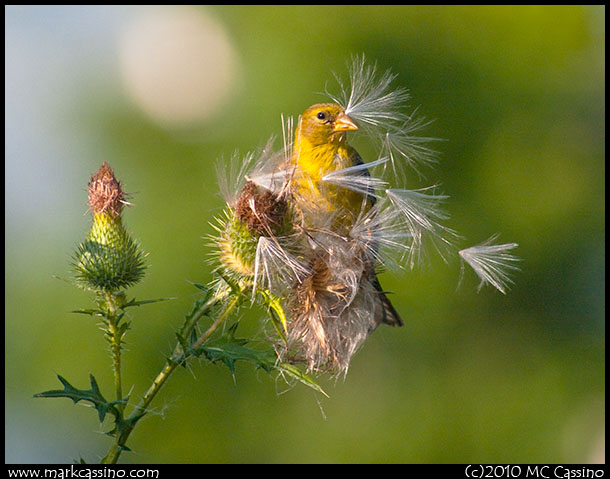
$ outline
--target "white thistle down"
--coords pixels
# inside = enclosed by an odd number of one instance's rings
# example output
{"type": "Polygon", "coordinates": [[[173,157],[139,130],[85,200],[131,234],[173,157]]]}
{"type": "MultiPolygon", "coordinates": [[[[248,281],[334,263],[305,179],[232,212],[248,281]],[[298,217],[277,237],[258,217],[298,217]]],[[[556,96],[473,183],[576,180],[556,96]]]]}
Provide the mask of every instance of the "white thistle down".
{"type": "MultiPolygon", "coordinates": [[[[221,267],[252,293],[252,299],[273,295],[285,310],[284,333],[275,347],[281,361],[305,362],[308,370],[346,372],[352,357],[371,332],[381,324],[402,325],[402,320],[382,290],[377,277],[379,267],[415,267],[432,246],[448,264],[451,255],[457,256],[459,235],[444,223],[450,218],[443,207],[449,197],[434,192],[435,186],[418,189],[399,189],[406,167],[411,168],[419,174],[418,167],[436,162],[436,153],[428,146],[433,139],[416,135],[428,122],[404,111],[404,104],[410,98],[406,90],[392,88],[396,75],[389,72],[379,74],[376,65],[367,65],[362,56],[353,58],[349,68],[349,83],[339,82],[340,95],[329,95],[359,128],[377,147],[377,160],[351,165],[337,170],[329,168],[316,177],[299,161],[301,152],[297,150],[293,117],[282,117],[282,142],[279,150],[273,150],[273,138],[256,154],[247,154],[239,167],[234,164],[221,186],[228,204],[227,216],[217,228],[221,267]],[[347,198],[355,197],[352,192],[360,193],[362,200],[360,212],[335,200],[345,193],[347,198]],[[320,192],[332,191],[327,198],[320,192]]],[[[468,263],[481,280],[479,288],[488,283],[505,294],[517,259],[509,252],[516,247],[515,243],[495,245],[493,237],[485,243],[458,251],[463,264],[468,263]]],[[[297,125],[298,139],[303,124],[300,116],[297,125]]]]}
{"type": "Polygon", "coordinates": [[[402,124],[398,126],[391,125],[384,134],[380,133],[379,135],[381,146],[381,154],[386,155],[390,158],[390,163],[392,166],[392,172],[396,178],[402,178],[406,176],[406,166],[412,168],[421,177],[420,165],[431,167],[437,160],[438,152],[427,146],[431,142],[440,140],[435,138],[418,136],[415,133],[422,129],[431,122],[423,118],[411,117],[402,124]]]}
{"type": "Polygon", "coordinates": [[[261,157],[254,167],[249,168],[244,176],[250,181],[273,192],[280,194],[288,187],[290,182],[294,176],[296,171],[294,167],[288,166],[293,155],[293,148],[294,122],[293,117],[285,117],[281,114],[283,148],[279,151],[271,151],[272,138],[263,151],[267,155],[261,155],[261,157]]]}
{"type": "Polygon", "coordinates": [[[254,160],[254,153],[251,152],[242,157],[235,151],[227,162],[222,156],[217,160],[215,166],[218,186],[221,196],[228,204],[232,204],[235,200],[238,193],[245,183],[245,173],[252,168],[254,160]]]}
{"type": "Polygon", "coordinates": [[[411,269],[421,261],[424,255],[424,243],[429,239],[444,261],[448,263],[447,250],[453,248],[453,242],[457,235],[453,230],[445,226],[440,222],[448,219],[448,214],[439,206],[447,200],[449,196],[429,194],[425,192],[435,187],[429,187],[417,190],[393,189],[386,190],[387,197],[395,208],[400,212],[405,226],[412,238],[412,242],[408,257],[411,269]]]}
{"type": "Polygon", "coordinates": [[[376,166],[381,165],[387,162],[390,158],[382,158],[372,162],[356,165],[331,172],[323,177],[322,181],[355,191],[365,196],[373,196],[379,199],[383,198],[375,192],[380,189],[385,189],[388,185],[388,183],[379,178],[368,175],[368,171],[376,166]]]}
{"type": "Polygon", "coordinates": [[[286,250],[288,249],[280,243],[286,243],[290,244],[291,238],[281,238],[261,236],[258,241],[255,257],[254,268],[253,297],[257,289],[268,289],[275,294],[281,294],[283,289],[297,283],[302,282],[302,279],[310,273],[306,265],[301,262],[286,250]]]}
{"type": "Polygon", "coordinates": [[[381,150],[380,154],[389,157],[394,175],[402,178],[405,174],[403,162],[417,171],[419,165],[430,165],[436,161],[437,152],[426,145],[438,139],[417,136],[416,132],[428,125],[430,121],[416,115],[416,109],[408,115],[404,109],[410,97],[405,88],[392,89],[392,84],[398,75],[388,71],[378,76],[376,64],[368,65],[364,56],[354,56],[348,66],[349,79],[348,86],[335,74],[340,92],[337,96],[327,91],[327,95],[336,103],[342,106],[349,117],[360,122],[359,126],[367,136],[374,140],[381,150]]]}
{"type": "Polygon", "coordinates": [[[517,243],[493,244],[499,235],[494,235],[483,243],[459,251],[459,255],[465,262],[469,264],[481,280],[478,289],[479,290],[486,284],[490,284],[505,295],[509,284],[514,283],[509,275],[510,271],[520,270],[514,263],[521,260],[508,252],[517,247],[517,243]]]}
{"type": "Polygon", "coordinates": [[[231,157],[228,163],[221,158],[216,164],[216,173],[220,191],[222,196],[228,204],[234,203],[237,195],[246,182],[252,180],[252,178],[261,178],[261,186],[273,191],[278,183],[282,184],[285,179],[278,174],[274,177],[272,173],[278,161],[278,156],[280,153],[274,150],[275,137],[273,135],[262,148],[257,152],[249,152],[242,157],[236,151],[231,157]]]}
{"type": "Polygon", "coordinates": [[[396,269],[405,267],[402,260],[412,250],[413,236],[405,226],[399,210],[393,206],[387,198],[383,198],[365,213],[361,213],[355,222],[349,233],[350,238],[359,245],[359,246],[374,263],[386,268],[396,269]]]}
{"type": "Polygon", "coordinates": [[[337,96],[328,93],[332,100],[343,107],[347,115],[368,125],[384,128],[386,125],[404,121],[409,118],[400,110],[409,99],[408,91],[402,88],[394,90],[390,89],[391,84],[397,75],[387,71],[378,77],[376,64],[367,65],[364,55],[353,57],[352,62],[348,67],[349,79],[349,87],[345,86],[337,75],[334,75],[339,85],[341,95],[337,96]]]}

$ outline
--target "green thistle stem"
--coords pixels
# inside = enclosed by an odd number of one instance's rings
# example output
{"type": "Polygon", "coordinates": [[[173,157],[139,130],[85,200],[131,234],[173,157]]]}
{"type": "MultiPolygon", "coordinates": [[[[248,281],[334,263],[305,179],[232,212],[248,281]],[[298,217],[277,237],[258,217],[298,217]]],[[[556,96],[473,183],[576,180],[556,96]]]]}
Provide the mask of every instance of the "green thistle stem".
{"type": "MultiPolygon", "coordinates": [[[[118,327],[122,316],[121,312],[125,297],[124,293],[114,293],[109,291],[105,291],[100,299],[103,302],[106,313],[105,322],[107,330],[106,337],[110,344],[113,368],[115,394],[117,403],[115,403],[120,415],[122,421],[125,405],[123,401],[122,386],[121,361],[122,339],[124,332],[118,327]]],[[[121,442],[121,434],[118,427],[114,430],[114,441],[110,451],[119,451],[121,442]]],[[[105,463],[110,454],[101,462],[105,463]]],[[[117,456],[113,463],[116,463],[117,456]]]]}
{"type": "Polygon", "coordinates": [[[118,327],[122,316],[121,310],[125,300],[125,293],[115,293],[105,290],[103,298],[104,308],[106,312],[105,322],[107,329],[106,337],[109,342],[113,363],[114,382],[117,407],[122,414],[124,408],[122,389],[121,360],[122,340],[125,330],[118,327]]]}
{"type": "MultiPolygon", "coordinates": [[[[155,378],[149,388],[135,407],[133,412],[126,421],[122,432],[117,430],[115,441],[102,461],[106,464],[116,464],[123,449],[121,445],[125,444],[134,428],[136,423],[146,412],[149,405],[178,365],[189,357],[190,353],[183,350],[182,346],[179,342],[163,368],[155,378]]],[[[204,343],[211,335],[229,316],[242,300],[241,296],[235,295],[223,308],[214,322],[200,337],[193,345],[193,349],[204,343]]],[[[226,292],[214,296],[200,307],[185,323],[180,332],[183,337],[188,337],[200,318],[210,311],[209,309],[227,296],[226,292]]]]}
{"type": "MultiPolygon", "coordinates": [[[[229,293],[229,290],[226,290],[219,292],[209,299],[206,303],[202,305],[200,309],[193,314],[190,320],[185,321],[185,323],[180,331],[180,336],[184,338],[188,337],[193,329],[201,318],[204,315],[208,312],[210,308],[226,297],[229,293]]],[[[182,349],[177,346],[174,356],[182,349]]]]}
{"type": "Polygon", "coordinates": [[[206,332],[201,335],[198,339],[192,346],[193,349],[195,349],[202,345],[224,321],[231,313],[236,306],[238,305],[242,298],[236,295],[231,300],[227,305],[225,309],[218,317],[215,321],[206,332]]]}
{"type": "Polygon", "coordinates": [[[123,413],[124,407],[122,392],[121,358],[121,339],[116,327],[116,323],[112,322],[109,322],[108,327],[108,331],[110,336],[111,346],[111,351],[113,360],[114,382],[117,404],[117,408],[123,413]]]}

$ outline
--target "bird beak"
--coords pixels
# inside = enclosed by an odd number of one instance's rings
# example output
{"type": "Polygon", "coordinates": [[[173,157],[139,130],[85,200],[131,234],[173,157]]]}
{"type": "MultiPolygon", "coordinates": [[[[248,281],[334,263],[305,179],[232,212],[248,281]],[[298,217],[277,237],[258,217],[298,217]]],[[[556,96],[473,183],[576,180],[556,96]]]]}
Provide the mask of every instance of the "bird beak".
{"type": "Polygon", "coordinates": [[[333,129],[335,132],[348,131],[357,130],[358,128],[356,124],[344,113],[340,113],[335,120],[333,129]]]}

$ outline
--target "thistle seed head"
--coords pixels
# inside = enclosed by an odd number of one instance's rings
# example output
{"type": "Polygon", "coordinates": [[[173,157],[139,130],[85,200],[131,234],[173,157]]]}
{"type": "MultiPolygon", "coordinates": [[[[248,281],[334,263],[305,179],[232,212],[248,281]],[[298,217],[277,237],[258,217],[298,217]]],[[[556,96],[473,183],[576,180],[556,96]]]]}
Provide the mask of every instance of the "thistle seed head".
{"type": "Polygon", "coordinates": [[[288,202],[277,194],[258,186],[249,180],[242,190],[236,201],[235,210],[235,215],[238,221],[245,225],[250,232],[259,236],[264,235],[281,235],[286,222],[286,216],[288,209],[288,202]]]}
{"type": "MultiPolygon", "coordinates": [[[[346,372],[354,353],[380,324],[401,326],[403,321],[381,287],[376,275],[380,267],[396,265],[412,269],[426,258],[428,249],[435,250],[445,262],[457,255],[459,235],[444,223],[450,219],[443,206],[449,197],[434,193],[434,187],[408,190],[394,187],[396,183],[403,183],[405,166],[420,174],[417,167],[434,163],[436,153],[427,147],[432,138],[418,137],[414,134],[427,123],[403,111],[408,95],[407,90],[391,87],[397,75],[387,72],[379,74],[375,65],[367,65],[363,57],[355,57],[349,68],[349,83],[339,83],[339,95],[329,95],[335,104],[314,105],[300,117],[294,132],[292,120],[282,121],[283,149],[274,152],[270,141],[259,155],[247,154],[236,178],[223,183],[228,215],[220,223],[217,240],[221,269],[263,296],[276,298],[284,310],[283,333],[275,346],[281,361],[306,363],[308,371],[346,372]],[[304,121],[328,130],[334,106],[351,118],[347,128],[339,129],[335,140],[311,142],[304,121]],[[377,148],[377,159],[364,161],[347,142],[346,130],[357,130],[351,133],[366,135],[377,148]],[[237,184],[232,193],[227,188],[237,184]]],[[[473,268],[482,281],[505,293],[516,259],[508,253],[516,244],[495,245],[487,243],[459,251],[459,257],[473,268]]]]}

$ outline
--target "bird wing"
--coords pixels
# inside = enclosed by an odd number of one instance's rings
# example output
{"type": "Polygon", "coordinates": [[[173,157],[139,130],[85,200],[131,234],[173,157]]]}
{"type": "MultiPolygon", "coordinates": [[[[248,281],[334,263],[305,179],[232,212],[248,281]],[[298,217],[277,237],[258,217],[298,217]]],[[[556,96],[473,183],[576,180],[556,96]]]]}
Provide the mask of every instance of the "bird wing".
{"type": "Polygon", "coordinates": [[[403,322],[400,316],[387,297],[380,284],[375,272],[372,272],[372,277],[371,281],[373,286],[376,290],[382,307],[380,313],[377,317],[377,324],[383,323],[392,326],[403,326],[403,322]]]}
{"type": "MultiPolygon", "coordinates": [[[[370,274],[372,275],[371,282],[373,286],[378,293],[379,300],[382,306],[380,314],[377,320],[378,324],[384,323],[393,326],[402,326],[403,322],[400,316],[386,295],[382,288],[376,273],[374,271],[370,274]]],[[[371,207],[375,205],[377,200],[372,182],[367,188],[368,192],[366,197],[371,207]]],[[[353,166],[359,166],[365,164],[358,152],[352,148],[351,158],[353,166]]],[[[370,173],[368,169],[364,168],[357,173],[370,178],[370,173]]]]}
{"type": "MultiPolygon", "coordinates": [[[[352,148],[350,156],[351,161],[353,166],[357,166],[364,165],[365,163],[359,154],[356,149],[352,148]]],[[[374,187],[370,183],[367,187],[367,192],[366,196],[370,206],[374,206],[377,201],[375,194],[374,187]]],[[[371,177],[369,170],[366,168],[362,168],[364,169],[359,170],[357,174],[369,178],[371,177]]]]}

